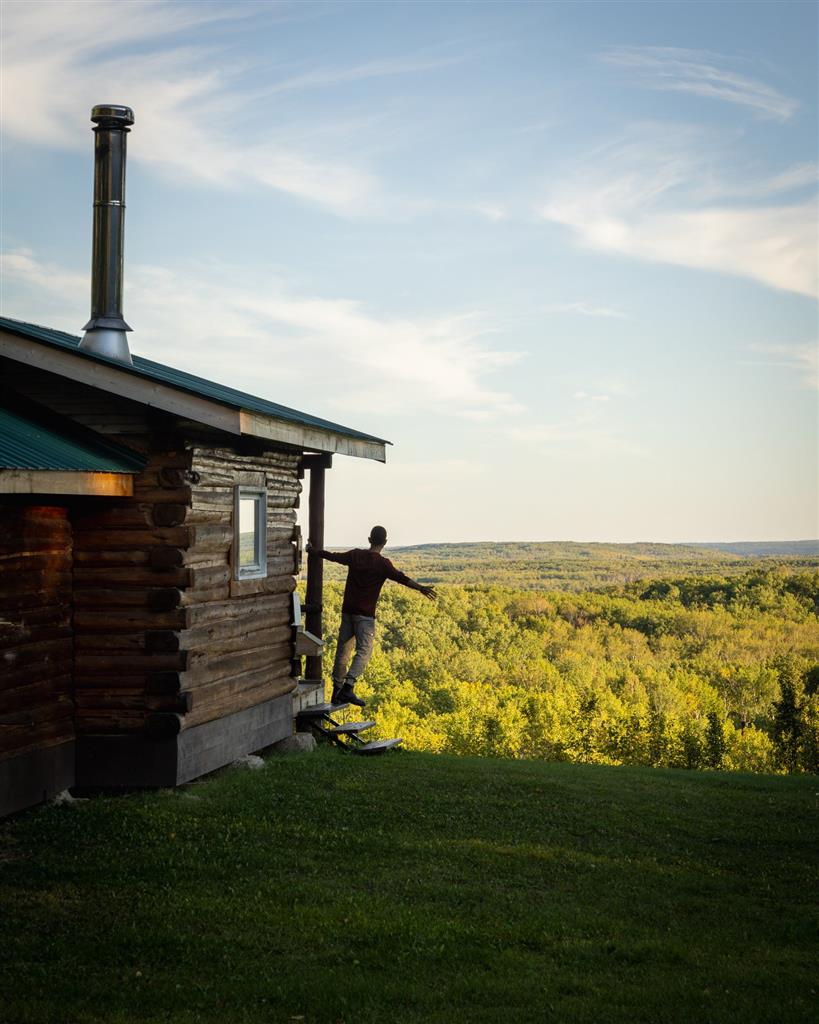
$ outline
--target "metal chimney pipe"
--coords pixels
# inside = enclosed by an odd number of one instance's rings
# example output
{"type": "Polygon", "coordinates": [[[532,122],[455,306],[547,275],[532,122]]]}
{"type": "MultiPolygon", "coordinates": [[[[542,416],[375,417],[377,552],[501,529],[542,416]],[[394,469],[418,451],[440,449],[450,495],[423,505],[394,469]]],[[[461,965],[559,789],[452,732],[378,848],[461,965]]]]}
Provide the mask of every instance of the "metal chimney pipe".
{"type": "Polygon", "coordinates": [[[95,158],[92,274],[92,315],[84,329],[85,333],[79,349],[132,364],[126,333],[132,329],[123,319],[122,300],[125,199],[126,138],[134,119],[133,111],[124,105],[104,104],[92,108],[91,119],[95,124],[95,158]]]}

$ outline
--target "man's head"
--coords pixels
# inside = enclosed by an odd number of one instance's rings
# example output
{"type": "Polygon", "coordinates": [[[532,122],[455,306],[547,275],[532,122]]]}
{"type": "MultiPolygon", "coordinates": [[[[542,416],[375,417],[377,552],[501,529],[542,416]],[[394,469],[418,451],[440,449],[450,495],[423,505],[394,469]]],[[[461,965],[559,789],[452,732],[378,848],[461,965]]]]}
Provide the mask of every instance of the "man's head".
{"type": "Polygon", "coordinates": [[[387,530],[382,526],[374,526],[371,531],[368,539],[371,546],[371,548],[382,548],[386,545],[387,537],[387,530]]]}

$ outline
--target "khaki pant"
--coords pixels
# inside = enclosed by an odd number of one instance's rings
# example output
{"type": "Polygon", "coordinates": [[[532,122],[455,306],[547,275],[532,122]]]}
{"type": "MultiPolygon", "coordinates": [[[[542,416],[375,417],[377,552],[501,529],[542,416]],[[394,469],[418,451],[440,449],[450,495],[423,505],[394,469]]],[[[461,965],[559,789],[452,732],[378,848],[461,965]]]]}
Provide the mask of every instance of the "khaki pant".
{"type": "Polygon", "coordinates": [[[363,673],[373,653],[375,633],[375,618],[367,616],[350,614],[345,612],[342,616],[338,637],[336,654],[332,674],[333,681],[339,685],[347,678],[352,686],[363,673]],[[347,669],[355,645],[355,656],[347,669]]]}

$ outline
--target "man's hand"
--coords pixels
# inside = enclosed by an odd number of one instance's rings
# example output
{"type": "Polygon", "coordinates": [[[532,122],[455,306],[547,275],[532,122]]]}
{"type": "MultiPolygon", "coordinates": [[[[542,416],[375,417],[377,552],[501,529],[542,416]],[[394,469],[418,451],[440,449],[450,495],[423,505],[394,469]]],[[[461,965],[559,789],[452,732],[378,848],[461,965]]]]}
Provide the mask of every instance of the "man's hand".
{"type": "Polygon", "coordinates": [[[419,589],[422,594],[426,597],[431,600],[435,600],[437,596],[434,588],[430,586],[420,586],[419,589]]]}
{"type": "Polygon", "coordinates": [[[310,553],[314,550],[313,546],[310,540],[308,539],[306,543],[304,548],[305,552],[309,554],[310,553]]]}

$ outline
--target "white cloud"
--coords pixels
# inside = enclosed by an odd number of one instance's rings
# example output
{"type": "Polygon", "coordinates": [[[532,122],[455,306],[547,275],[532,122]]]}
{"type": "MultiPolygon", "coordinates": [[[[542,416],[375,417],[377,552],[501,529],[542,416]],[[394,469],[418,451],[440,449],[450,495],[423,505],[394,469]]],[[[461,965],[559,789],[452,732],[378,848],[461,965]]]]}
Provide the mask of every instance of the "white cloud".
{"type": "Polygon", "coordinates": [[[253,183],[279,190],[346,216],[402,212],[402,199],[385,197],[378,179],[355,152],[355,138],[338,130],[337,116],[331,132],[314,116],[288,124],[292,111],[286,104],[272,102],[270,94],[311,87],[331,88],[342,82],[423,70],[456,61],[458,57],[395,57],[352,67],[309,70],[262,90],[245,83],[246,58],[229,58],[220,43],[238,19],[250,23],[255,16],[287,18],[288,7],[274,4],[182,4],[156,0],[130,0],[125,17],[120,3],[60,2],[4,4],[3,73],[3,130],[8,136],[31,143],[67,149],[89,148],[88,114],[98,102],[125,102],[135,110],[136,122],[128,156],[175,175],[201,179],[222,187],[239,188],[253,183]],[[185,35],[211,26],[220,28],[212,46],[185,45],[185,35]]]}
{"type": "MultiPolygon", "coordinates": [[[[132,352],[289,404],[288,393],[321,395],[324,403],[349,412],[395,413],[428,410],[451,415],[473,415],[489,418],[513,414],[523,409],[510,394],[489,387],[484,380],[519,359],[519,354],[491,347],[485,340],[490,331],[481,312],[410,320],[371,315],[355,300],[294,295],[285,283],[265,276],[264,287],[254,288],[252,282],[230,283],[232,270],[223,266],[179,275],[162,267],[131,266],[127,273],[125,316],[135,330],[129,337],[132,352]]],[[[29,251],[13,251],[2,258],[3,281],[16,286],[21,307],[13,315],[42,322],[44,309],[61,308],[61,318],[50,323],[76,333],[87,318],[88,277],[37,260],[29,251]]]]}
{"type": "MultiPolygon", "coordinates": [[[[675,126],[673,132],[664,126],[641,125],[610,146],[599,147],[585,159],[581,169],[571,168],[553,185],[540,213],[543,219],[570,227],[583,245],[593,249],[616,252],[641,259],[746,276],[772,287],[813,296],[817,293],[817,227],[815,199],[780,205],[750,205],[746,185],[741,181],[735,183],[713,168],[717,157],[708,134],[675,126]],[[719,204],[704,202],[703,180],[725,198],[719,204]]],[[[768,180],[768,191],[788,188],[806,177],[804,164],[768,180]]]]}
{"type": "Polygon", "coordinates": [[[819,390],[819,341],[811,344],[782,345],[751,345],[751,350],[758,353],[776,358],[750,361],[751,365],[779,366],[793,370],[798,373],[803,384],[810,389],[819,390]]]}
{"type": "Polygon", "coordinates": [[[606,62],[636,72],[641,82],[653,89],[689,93],[746,107],[763,116],[784,121],[792,117],[798,107],[797,101],[784,95],[765,83],[738,73],[725,65],[737,63],[732,58],[699,50],[690,50],[673,47],[613,47],[602,57],[606,62]]]}

